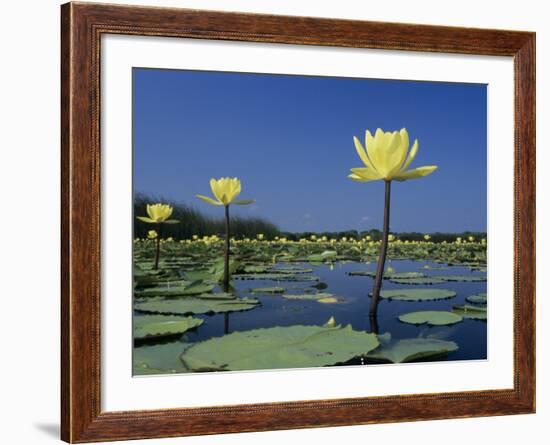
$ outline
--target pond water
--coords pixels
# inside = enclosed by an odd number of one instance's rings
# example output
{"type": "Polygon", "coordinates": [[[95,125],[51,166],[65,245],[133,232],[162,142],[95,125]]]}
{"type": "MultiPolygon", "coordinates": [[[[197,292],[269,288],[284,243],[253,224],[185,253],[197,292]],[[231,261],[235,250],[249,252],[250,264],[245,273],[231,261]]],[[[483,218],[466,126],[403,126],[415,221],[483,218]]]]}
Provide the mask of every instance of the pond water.
{"type": "MultiPolygon", "coordinates": [[[[280,286],[286,289],[286,294],[302,294],[317,282],[293,282],[266,280],[235,280],[236,293],[241,297],[250,297],[258,299],[261,305],[249,311],[210,315],[194,315],[205,321],[201,326],[180,336],[139,341],[135,344],[134,353],[154,355],[156,364],[162,368],[180,369],[179,352],[185,348],[185,344],[194,343],[233,332],[280,326],[305,325],[322,325],[333,316],[338,324],[346,325],[351,324],[354,330],[371,332],[368,314],[370,299],[368,295],[373,286],[373,278],[366,276],[350,276],[348,272],[361,271],[375,271],[376,263],[336,262],[332,264],[313,265],[309,263],[293,263],[292,267],[300,267],[314,269],[309,275],[317,276],[327,287],[321,291],[333,294],[341,301],[334,304],[323,304],[316,301],[284,299],[281,294],[251,293],[252,288],[280,286]]],[[[448,326],[413,325],[400,322],[398,316],[409,312],[431,310],[452,311],[453,306],[468,304],[465,297],[486,292],[486,282],[461,282],[447,281],[441,284],[412,286],[394,283],[384,279],[382,290],[413,288],[429,288],[446,289],[456,292],[456,296],[446,300],[414,302],[381,299],[378,309],[379,334],[390,332],[393,339],[426,337],[455,342],[460,348],[436,360],[479,360],[487,358],[487,321],[464,318],[462,322],[448,326]]],[[[440,275],[486,275],[481,272],[472,271],[466,266],[445,266],[427,261],[393,260],[386,263],[397,272],[421,272],[433,277],[440,275]]],[[[289,267],[288,262],[274,267],[289,267]]],[[[354,361],[347,364],[361,364],[363,361],[354,361]]],[[[143,315],[135,311],[136,318],[143,315]]]]}

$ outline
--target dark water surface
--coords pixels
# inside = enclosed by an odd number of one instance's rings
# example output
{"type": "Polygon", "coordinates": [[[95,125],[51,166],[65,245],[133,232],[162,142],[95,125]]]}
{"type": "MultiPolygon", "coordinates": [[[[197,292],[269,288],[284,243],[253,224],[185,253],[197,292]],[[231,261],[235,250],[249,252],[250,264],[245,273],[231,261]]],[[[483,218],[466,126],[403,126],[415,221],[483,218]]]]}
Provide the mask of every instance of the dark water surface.
{"type": "MultiPolygon", "coordinates": [[[[373,278],[365,276],[348,276],[348,271],[375,271],[376,263],[364,263],[350,262],[313,266],[307,263],[295,266],[314,269],[310,275],[318,276],[328,287],[321,291],[333,294],[343,301],[337,304],[324,304],[313,301],[284,299],[280,294],[250,294],[251,288],[280,286],[287,289],[286,294],[302,294],[303,290],[311,287],[316,282],[295,282],[251,280],[235,280],[238,296],[250,296],[260,300],[261,305],[249,311],[223,314],[193,316],[206,320],[200,327],[179,337],[141,342],[135,348],[159,345],[158,353],[167,350],[166,366],[171,367],[177,357],[168,356],[177,343],[192,343],[224,335],[225,331],[231,332],[278,326],[303,325],[322,325],[332,316],[342,325],[352,324],[354,330],[370,331],[368,312],[370,301],[368,295],[372,290],[373,278]]],[[[398,316],[408,312],[430,310],[452,310],[453,305],[467,304],[466,297],[486,291],[486,282],[448,282],[431,285],[402,285],[383,280],[382,290],[405,288],[437,288],[454,290],[457,295],[453,298],[439,301],[417,302],[391,301],[381,299],[378,310],[379,334],[390,332],[393,339],[411,338],[428,336],[456,342],[460,349],[447,355],[446,360],[475,360],[487,358],[487,322],[467,319],[454,325],[437,327],[417,326],[399,322],[398,316]]],[[[397,272],[422,272],[429,276],[446,275],[485,275],[478,272],[471,272],[468,267],[455,266],[444,270],[425,270],[423,266],[442,266],[434,263],[405,260],[395,260],[388,263],[397,272]]],[[[286,263],[280,267],[289,267],[286,263]]]]}

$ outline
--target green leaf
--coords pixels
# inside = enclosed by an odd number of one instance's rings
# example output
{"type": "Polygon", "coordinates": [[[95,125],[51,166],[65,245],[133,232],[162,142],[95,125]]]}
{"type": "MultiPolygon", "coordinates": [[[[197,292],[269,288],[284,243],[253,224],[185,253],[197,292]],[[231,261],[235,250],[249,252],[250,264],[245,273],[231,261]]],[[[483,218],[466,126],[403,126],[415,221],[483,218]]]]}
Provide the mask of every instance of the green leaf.
{"type": "Polygon", "coordinates": [[[250,290],[250,292],[255,293],[263,293],[278,294],[283,293],[285,292],[285,288],[281,287],[257,287],[259,288],[254,288],[250,290]]]}
{"type": "MultiPolygon", "coordinates": [[[[425,274],[418,272],[385,272],[383,278],[386,279],[405,279],[420,278],[425,277],[425,274]]],[[[376,277],[376,272],[374,271],[352,271],[347,274],[353,276],[363,276],[376,277]]]]}
{"type": "Polygon", "coordinates": [[[487,294],[485,293],[478,293],[480,294],[473,295],[466,297],[466,301],[470,303],[477,304],[486,304],[487,302],[487,294]]]}
{"type": "Polygon", "coordinates": [[[380,292],[380,297],[386,299],[405,301],[426,301],[448,299],[456,296],[456,292],[445,289],[425,288],[415,289],[399,289],[385,290],[380,292]]]}
{"type": "Polygon", "coordinates": [[[339,301],[333,294],[329,293],[319,292],[320,293],[308,294],[286,294],[281,297],[291,300],[304,300],[317,301],[323,303],[334,303],[339,301]]]}
{"type": "Polygon", "coordinates": [[[136,296],[141,297],[170,296],[188,296],[200,294],[212,291],[215,285],[206,283],[200,280],[196,281],[185,285],[166,287],[154,287],[136,291],[136,296]]]}
{"type": "Polygon", "coordinates": [[[442,357],[451,352],[458,350],[458,345],[454,342],[428,338],[419,338],[403,339],[395,341],[384,341],[379,335],[380,347],[368,354],[367,358],[394,363],[402,363],[420,360],[430,359],[442,357]]]}
{"type": "Polygon", "coordinates": [[[462,321],[463,319],[461,316],[449,311],[419,311],[405,314],[398,316],[399,320],[405,323],[418,325],[423,324],[427,324],[433,326],[451,325],[462,321]]]}
{"type": "Polygon", "coordinates": [[[155,345],[143,345],[138,347],[134,347],[133,352],[133,375],[148,375],[163,374],[186,373],[189,371],[181,364],[180,356],[187,344],[176,342],[171,342],[171,343],[155,345]]]}
{"type": "Polygon", "coordinates": [[[389,279],[390,282],[398,284],[411,285],[423,285],[438,284],[443,283],[446,281],[437,277],[424,277],[418,278],[398,279],[394,279],[393,277],[389,279]]]}
{"type": "Polygon", "coordinates": [[[376,335],[360,331],[354,331],[349,324],[347,327],[298,326],[265,328],[233,333],[194,344],[184,351],[181,358],[186,368],[195,371],[229,371],[286,368],[317,367],[343,363],[356,357],[364,356],[379,345],[376,335]]]}
{"type": "Polygon", "coordinates": [[[481,306],[463,305],[461,306],[453,306],[453,312],[458,315],[466,319],[483,320],[487,320],[487,308],[481,306]]]}
{"type": "Polygon", "coordinates": [[[445,281],[458,282],[483,282],[487,281],[487,277],[483,275],[451,275],[447,276],[437,276],[437,279],[438,278],[445,281]]]}
{"type": "Polygon", "coordinates": [[[175,299],[162,299],[151,301],[138,302],[133,306],[137,311],[149,313],[168,314],[177,314],[182,315],[195,314],[219,313],[250,310],[254,308],[259,304],[259,300],[248,298],[236,299],[210,299],[190,297],[175,299]]]}
{"type": "Polygon", "coordinates": [[[190,317],[180,317],[157,315],[143,315],[145,316],[134,317],[134,326],[133,324],[134,339],[142,339],[168,336],[178,334],[182,334],[187,331],[195,328],[199,326],[203,323],[202,319],[190,317]]]}

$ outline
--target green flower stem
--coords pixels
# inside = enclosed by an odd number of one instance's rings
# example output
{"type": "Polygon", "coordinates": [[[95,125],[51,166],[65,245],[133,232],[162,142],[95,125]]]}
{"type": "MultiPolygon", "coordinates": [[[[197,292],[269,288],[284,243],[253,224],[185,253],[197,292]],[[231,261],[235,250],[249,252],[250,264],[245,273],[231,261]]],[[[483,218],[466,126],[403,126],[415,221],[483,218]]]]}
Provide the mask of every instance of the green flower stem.
{"type": "Polygon", "coordinates": [[[223,284],[224,292],[228,292],[229,288],[229,265],[230,243],[230,226],[229,209],[229,205],[225,205],[225,227],[226,235],[225,240],[224,263],[224,269],[223,284]]]}
{"type": "Polygon", "coordinates": [[[369,311],[369,315],[371,318],[376,317],[379,300],[380,296],[380,292],[383,276],[387,251],[389,230],[390,208],[391,181],[385,181],[385,198],[384,213],[383,230],[380,253],[375,280],[373,289],[371,302],[369,311]]]}
{"type": "Polygon", "coordinates": [[[157,224],[157,230],[156,245],[155,260],[154,269],[157,270],[158,270],[160,254],[160,225],[157,224]]]}

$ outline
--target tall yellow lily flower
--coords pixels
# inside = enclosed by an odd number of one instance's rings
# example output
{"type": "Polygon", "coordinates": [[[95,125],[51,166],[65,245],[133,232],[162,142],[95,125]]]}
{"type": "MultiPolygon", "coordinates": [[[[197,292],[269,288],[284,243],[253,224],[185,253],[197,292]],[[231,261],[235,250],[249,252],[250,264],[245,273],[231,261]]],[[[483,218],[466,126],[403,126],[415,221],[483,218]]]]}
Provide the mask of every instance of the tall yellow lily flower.
{"type": "MultiPolygon", "coordinates": [[[[137,219],[146,223],[155,224],[160,228],[160,224],[175,224],[180,222],[174,219],[169,219],[173,212],[173,207],[167,204],[157,203],[155,204],[147,204],[146,209],[148,216],[136,216],[137,219]]],[[[154,269],[158,269],[160,253],[160,237],[156,231],[149,231],[148,235],[151,239],[151,233],[154,232],[156,241],[156,247],[154,269]]]]}
{"type": "Polygon", "coordinates": [[[390,180],[403,181],[419,178],[430,174],[438,168],[433,165],[420,167],[410,170],[406,170],[415,158],[418,152],[418,139],[414,143],[409,152],[409,136],[405,127],[399,131],[385,132],[380,128],[376,130],[374,137],[367,129],[365,140],[366,150],[358,138],[354,136],[354,142],[356,150],[365,167],[351,169],[350,179],[360,182],[367,182],[377,180],[392,181],[390,180]]]}
{"type": "Polygon", "coordinates": [[[359,138],[354,137],[355,148],[360,159],[365,167],[352,168],[348,178],[360,182],[367,182],[379,180],[385,181],[385,201],[383,231],[380,254],[372,295],[371,305],[369,311],[373,330],[377,331],[376,315],[383,275],[388,243],[389,231],[390,203],[391,181],[403,181],[420,178],[429,175],[437,169],[436,165],[425,166],[407,170],[418,153],[418,140],[415,140],[409,152],[409,136],[405,127],[399,131],[385,132],[379,127],[373,136],[368,129],[366,132],[364,148],[359,138]]]}
{"type": "Polygon", "coordinates": [[[227,178],[221,178],[217,180],[213,178],[210,181],[210,187],[215,199],[202,195],[196,195],[196,197],[210,204],[218,206],[227,206],[231,204],[242,205],[252,204],[255,200],[235,200],[241,192],[241,183],[239,179],[226,177],[227,178]]]}
{"type": "Polygon", "coordinates": [[[210,181],[210,187],[215,199],[202,195],[196,195],[196,197],[212,205],[221,206],[225,206],[225,227],[226,233],[225,242],[224,265],[223,288],[226,293],[229,289],[229,265],[230,243],[230,228],[229,207],[231,204],[240,205],[254,204],[255,200],[235,200],[241,192],[241,181],[237,178],[224,177],[217,180],[213,178],[210,181]]]}

